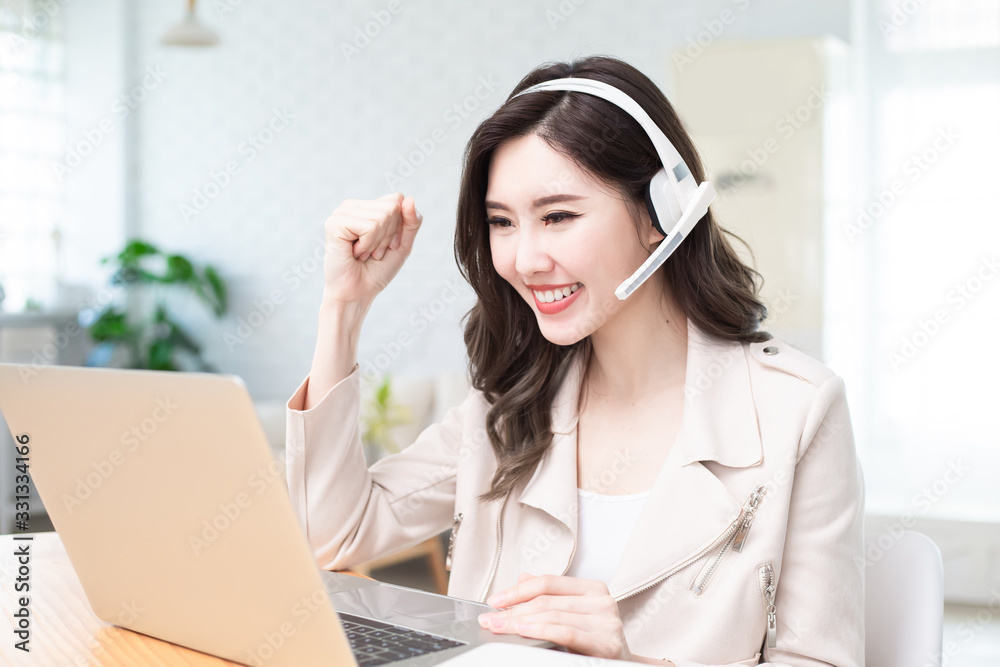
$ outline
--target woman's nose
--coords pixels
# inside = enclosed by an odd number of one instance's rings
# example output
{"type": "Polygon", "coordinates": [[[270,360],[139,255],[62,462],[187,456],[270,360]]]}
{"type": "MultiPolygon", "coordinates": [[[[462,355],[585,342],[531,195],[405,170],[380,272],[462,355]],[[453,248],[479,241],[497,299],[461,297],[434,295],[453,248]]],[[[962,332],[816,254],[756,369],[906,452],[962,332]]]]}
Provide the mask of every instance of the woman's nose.
{"type": "Polygon", "coordinates": [[[515,262],[515,269],[521,276],[529,276],[550,271],[555,264],[543,238],[544,234],[522,229],[518,238],[515,262]]]}

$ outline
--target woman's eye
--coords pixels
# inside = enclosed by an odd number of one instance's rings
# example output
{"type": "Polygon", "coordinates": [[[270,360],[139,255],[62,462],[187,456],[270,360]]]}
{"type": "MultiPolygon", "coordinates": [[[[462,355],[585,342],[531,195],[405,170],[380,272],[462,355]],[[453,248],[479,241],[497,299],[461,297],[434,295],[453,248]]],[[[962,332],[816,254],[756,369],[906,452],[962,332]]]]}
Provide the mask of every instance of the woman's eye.
{"type": "Polygon", "coordinates": [[[511,226],[510,220],[500,217],[487,218],[489,219],[487,221],[489,225],[494,226],[507,227],[511,226]]]}
{"type": "Polygon", "coordinates": [[[577,217],[577,215],[564,212],[553,212],[548,214],[542,218],[545,221],[555,223],[563,222],[563,221],[577,217]]]}

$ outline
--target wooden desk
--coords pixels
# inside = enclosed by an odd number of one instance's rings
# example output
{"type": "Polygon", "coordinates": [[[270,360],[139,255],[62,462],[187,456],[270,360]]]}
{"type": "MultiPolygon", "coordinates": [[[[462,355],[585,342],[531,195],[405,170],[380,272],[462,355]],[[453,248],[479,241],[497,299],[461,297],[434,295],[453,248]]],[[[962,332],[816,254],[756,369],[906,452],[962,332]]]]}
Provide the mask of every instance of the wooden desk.
{"type": "Polygon", "coordinates": [[[46,667],[140,667],[146,665],[161,667],[177,665],[197,667],[239,666],[234,662],[228,661],[106,623],[95,615],[57,534],[50,532],[18,535],[0,535],[0,602],[7,629],[16,627],[14,614],[19,607],[17,600],[26,594],[14,590],[19,566],[14,554],[19,544],[30,544],[30,654],[13,647],[17,639],[8,629],[0,638],[0,664],[17,666],[46,667]],[[34,538],[29,542],[18,541],[13,538],[30,535],[34,538]]]}
{"type": "MultiPolygon", "coordinates": [[[[30,654],[14,648],[15,636],[9,632],[4,632],[0,646],[0,664],[64,667],[102,666],[179,665],[205,667],[235,666],[239,664],[215,657],[106,623],[95,615],[57,534],[51,532],[32,534],[30,569],[30,609],[31,619],[30,654]]],[[[13,615],[17,608],[17,599],[24,594],[15,591],[18,564],[14,554],[18,544],[26,543],[13,540],[14,535],[1,535],[0,540],[0,585],[3,613],[7,620],[6,627],[15,627],[13,615]]]]}

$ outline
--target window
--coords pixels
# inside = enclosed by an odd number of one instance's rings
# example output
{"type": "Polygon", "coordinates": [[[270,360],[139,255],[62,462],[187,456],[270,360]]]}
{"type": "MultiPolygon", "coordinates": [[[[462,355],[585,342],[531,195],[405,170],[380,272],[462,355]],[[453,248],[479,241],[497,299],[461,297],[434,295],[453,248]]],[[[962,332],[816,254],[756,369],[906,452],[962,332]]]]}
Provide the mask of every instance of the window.
{"type": "Polygon", "coordinates": [[[880,15],[877,25],[880,33],[884,38],[884,48],[891,52],[952,49],[1000,46],[1000,3],[994,0],[881,0],[880,15]]]}
{"type": "Polygon", "coordinates": [[[993,0],[883,0],[874,8],[867,52],[869,137],[859,158],[872,167],[861,209],[851,214],[851,223],[868,214],[860,234],[857,227],[841,272],[827,283],[830,296],[840,304],[851,298],[858,304],[853,316],[828,319],[825,335],[846,358],[853,353],[866,359],[846,380],[861,415],[854,428],[865,469],[869,511],[893,513],[906,512],[945,519],[997,521],[1000,517],[1000,501],[995,474],[1000,468],[1000,408],[995,378],[1000,374],[1000,354],[995,347],[1000,324],[1000,167],[1000,66],[1000,4],[993,0]],[[848,268],[859,269],[864,278],[858,286],[848,268]]]}
{"type": "Polygon", "coordinates": [[[65,44],[60,3],[35,0],[6,2],[0,10],[0,281],[6,292],[5,310],[21,310],[29,300],[44,301],[59,276],[58,254],[60,220],[64,204],[64,190],[51,165],[63,159],[66,128],[65,72],[65,44]]]}

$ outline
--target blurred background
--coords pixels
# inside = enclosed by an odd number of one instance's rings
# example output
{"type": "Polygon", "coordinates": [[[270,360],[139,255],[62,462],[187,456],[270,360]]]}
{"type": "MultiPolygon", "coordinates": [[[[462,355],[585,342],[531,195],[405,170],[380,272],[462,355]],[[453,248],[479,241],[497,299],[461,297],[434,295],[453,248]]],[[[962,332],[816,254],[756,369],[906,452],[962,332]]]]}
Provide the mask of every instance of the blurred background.
{"type": "Polygon", "coordinates": [[[687,0],[620,2],[605,0],[408,1],[214,0],[191,9],[184,1],[88,0],[3,0],[0,4],[0,322],[0,360],[38,365],[61,363],[220,371],[244,378],[277,450],[281,448],[283,404],[310,369],[322,284],[322,223],[341,201],[398,191],[414,196],[425,221],[411,258],[370,311],[358,360],[372,388],[392,377],[400,410],[374,405],[399,446],[463,396],[465,359],[460,320],[473,302],[452,258],[452,237],[463,148],[471,133],[539,63],[603,53],[625,59],[653,79],[671,100],[695,140],[719,195],[713,206],[723,224],[749,244],[771,312],[766,327],[843,375],[866,479],[869,532],[890,545],[901,526],[927,533],[942,549],[952,644],[948,665],[1000,665],[1000,353],[995,345],[1000,324],[1000,0],[687,0]]]}

